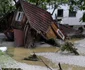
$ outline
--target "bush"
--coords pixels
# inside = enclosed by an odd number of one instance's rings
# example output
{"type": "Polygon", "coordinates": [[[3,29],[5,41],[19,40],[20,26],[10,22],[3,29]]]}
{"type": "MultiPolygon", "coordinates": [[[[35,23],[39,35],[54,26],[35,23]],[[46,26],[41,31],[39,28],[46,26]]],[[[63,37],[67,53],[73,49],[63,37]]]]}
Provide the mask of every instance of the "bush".
{"type": "Polygon", "coordinates": [[[76,54],[74,55],[79,55],[79,53],[78,53],[76,48],[74,48],[72,43],[71,42],[67,42],[61,47],[61,51],[66,51],[64,50],[69,51],[71,51],[69,52],[76,54]]]}

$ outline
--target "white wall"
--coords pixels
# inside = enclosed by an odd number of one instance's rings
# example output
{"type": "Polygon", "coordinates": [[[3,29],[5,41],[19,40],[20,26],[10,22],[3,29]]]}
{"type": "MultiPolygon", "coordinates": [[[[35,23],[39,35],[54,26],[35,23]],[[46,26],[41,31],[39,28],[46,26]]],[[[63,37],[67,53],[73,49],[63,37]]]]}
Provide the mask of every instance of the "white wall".
{"type": "MultiPolygon", "coordinates": [[[[77,17],[69,17],[69,6],[67,5],[61,5],[57,8],[60,9],[63,9],[63,15],[61,23],[62,24],[75,25],[85,25],[85,23],[81,21],[80,23],[80,19],[82,16],[84,11],[78,10],[76,16],[77,17]]],[[[51,13],[52,13],[53,10],[51,6],[50,7],[47,11],[51,13]]],[[[55,14],[57,14],[57,9],[56,9],[53,15],[52,16],[54,20],[55,18],[55,14]]]]}

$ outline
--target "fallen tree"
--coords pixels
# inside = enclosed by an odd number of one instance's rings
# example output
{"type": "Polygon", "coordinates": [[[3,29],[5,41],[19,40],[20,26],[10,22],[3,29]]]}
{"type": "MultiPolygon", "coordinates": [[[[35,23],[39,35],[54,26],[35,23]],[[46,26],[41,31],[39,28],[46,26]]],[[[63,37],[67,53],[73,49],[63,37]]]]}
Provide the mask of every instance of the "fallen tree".
{"type": "Polygon", "coordinates": [[[62,44],[61,51],[65,51],[65,50],[75,54],[75,55],[79,55],[79,53],[78,53],[76,48],[72,46],[74,45],[70,42],[66,42],[63,46],[62,44]]]}

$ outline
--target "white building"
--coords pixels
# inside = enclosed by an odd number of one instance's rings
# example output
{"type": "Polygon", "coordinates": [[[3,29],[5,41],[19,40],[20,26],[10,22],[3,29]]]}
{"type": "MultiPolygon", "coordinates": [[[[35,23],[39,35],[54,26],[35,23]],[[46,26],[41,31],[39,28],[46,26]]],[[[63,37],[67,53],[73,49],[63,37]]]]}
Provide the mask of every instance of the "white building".
{"type": "MultiPolygon", "coordinates": [[[[62,5],[60,5],[54,12],[52,16],[54,20],[55,19],[55,15],[56,13],[57,17],[58,22],[60,19],[61,21],[60,20],[60,24],[68,25],[72,27],[77,30],[80,28],[78,27],[83,27],[81,28],[85,29],[85,22],[80,21],[80,19],[83,15],[84,11],[79,10],[72,12],[69,11],[69,6],[66,4],[62,5]],[[61,20],[61,19],[62,19],[63,20],[61,20]]],[[[48,10],[47,11],[51,13],[53,12],[53,10],[52,6],[47,6],[48,10]]]]}

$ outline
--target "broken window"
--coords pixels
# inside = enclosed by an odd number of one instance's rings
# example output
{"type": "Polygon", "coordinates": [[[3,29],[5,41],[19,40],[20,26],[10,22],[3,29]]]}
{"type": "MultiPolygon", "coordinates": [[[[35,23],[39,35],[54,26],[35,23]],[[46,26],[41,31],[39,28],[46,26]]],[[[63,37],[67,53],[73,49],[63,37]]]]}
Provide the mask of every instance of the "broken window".
{"type": "Polygon", "coordinates": [[[17,14],[15,18],[15,21],[21,21],[23,18],[23,14],[25,13],[21,12],[17,12],[17,14]]]}
{"type": "Polygon", "coordinates": [[[73,11],[69,10],[69,17],[76,17],[76,11],[73,11]]]}
{"type": "Polygon", "coordinates": [[[58,9],[57,17],[58,16],[59,17],[63,17],[63,9],[58,9]]]}

